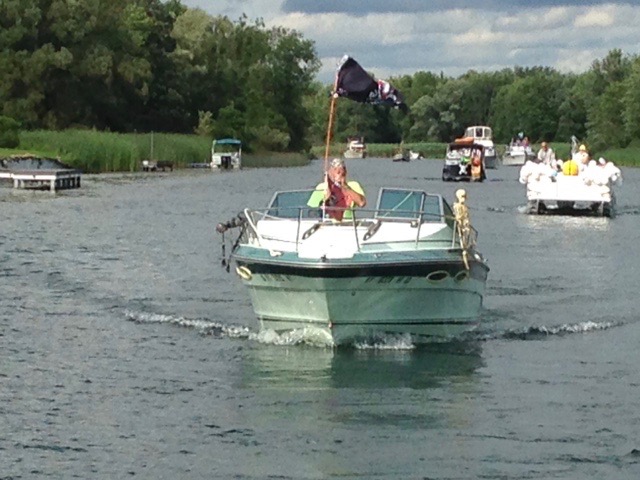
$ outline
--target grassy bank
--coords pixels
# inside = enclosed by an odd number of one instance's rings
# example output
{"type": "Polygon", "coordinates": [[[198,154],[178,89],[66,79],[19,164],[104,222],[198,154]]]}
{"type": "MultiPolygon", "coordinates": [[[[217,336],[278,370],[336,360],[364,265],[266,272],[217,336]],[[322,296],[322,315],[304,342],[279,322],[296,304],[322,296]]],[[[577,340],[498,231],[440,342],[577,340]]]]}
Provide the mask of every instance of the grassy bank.
{"type": "MultiPolygon", "coordinates": [[[[177,168],[186,168],[192,163],[209,162],[212,139],[195,135],[157,133],[153,134],[123,134],[85,130],[68,130],[64,131],[25,131],[20,133],[20,146],[15,150],[0,150],[0,156],[28,153],[45,157],[58,158],[64,163],[88,173],[140,171],[142,159],[169,161],[177,168]]],[[[301,153],[251,153],[243,152],[243,166],[248,168],[300,166],[308,163],[309,157],[324,158],[325,146],[313,146],[309,155],[301,153]]],[[[621,166],[640,166],[640,145],[634,145],[624,149],[612,149],[600,152],[590,152],[595,159],[601,156],[621,166]]],[[[428,159],[444,159],[447,144],[435,142],[404,143],[404,148],[418,152],[428,159]]],[[[369,157],[390,157],[397,151],[399,144],[367,144],[369,157]]],[[[551,147],[555,150],[558,158],[569,159],[569,143],[552,143],[551,147]]],[[[330,157],[340,157],[344,154],[345,145],[336,143],[331,146],[330,157]]],[[[500,155],[504,152],[505,145],[496,145],[500,155]]]]}
{"type": "MultiPolygon", "coordinates": [[[[83,130],[68,130],[64,131],[21,131],[19,148],[11,150],[0,150],[0,155],[5,156],[28,153],[39,156],[57,158],[64,163],[87,173],[120,172],[132,172],[140,170],[142,160],[149,159],[173,162],[175,168],[187,168],[191,163],[210,162],[211,140],[205,137],[190,135],[157,133],[151,134],[124,134],[83,130]]],[[[257,167],[304,166],[309,160],[307,156],[302,154],[276,153],[243,153],[243,166],[248,168],[257,167]]]]}
{"type": "MultiPolygon", "coordinates": [[[[426,158],[444,158],[447,144],[436,142],[417,142],[415,143],[404,143],[403,147],[414,152],[418,152],[426,158]]],[[[371,157],[376,157],[391,158],[399,149],[399,144],[378,144],[372,143],[367,145],[367,154],[371,157]]],[[[332,144],[330,150],[329,157],[342,157],[346,147],[344,144],[332,144]]],[[[311,153],[318,158],[324,158],[325,152],[325,146],[316,146],[311,149],[311,153]]]]}

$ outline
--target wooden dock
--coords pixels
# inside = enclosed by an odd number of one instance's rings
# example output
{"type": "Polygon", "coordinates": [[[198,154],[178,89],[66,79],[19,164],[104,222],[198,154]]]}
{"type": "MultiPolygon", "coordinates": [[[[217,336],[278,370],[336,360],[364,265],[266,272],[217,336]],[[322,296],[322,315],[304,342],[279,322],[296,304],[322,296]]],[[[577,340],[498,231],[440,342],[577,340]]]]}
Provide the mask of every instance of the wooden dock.
{"type": "Polygon", "coordinates": [[[15,170],[7,172],[2,172],[1,178],[13,179],[13,185],[15,189],[36,189],[41,190],[45,189],[53,192],[59,190],[80,188],[81,182],[81,175],[80,171],[64,169],[65,170],[15,170]]]}

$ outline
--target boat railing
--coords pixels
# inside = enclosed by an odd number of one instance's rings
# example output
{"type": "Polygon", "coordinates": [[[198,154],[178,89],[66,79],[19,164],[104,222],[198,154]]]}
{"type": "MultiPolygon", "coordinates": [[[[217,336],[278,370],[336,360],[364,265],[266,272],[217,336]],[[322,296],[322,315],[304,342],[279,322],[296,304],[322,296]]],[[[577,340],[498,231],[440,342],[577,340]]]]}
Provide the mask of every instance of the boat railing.
{"type": "MultiPolygon", "coordinates": [[[[352,228],[357,251],[361,250],[362,242],[370,240],[377,232],[383,223],[407,223],[417,231],[414,240],[416,246],[431,240],[419,238],[424,224],[445,223],[447,218],[441,213],[398,209],[373,209],[359,208],[351,211],[352,218],[337,221],[329,216],[332,210],[348,210],[332,207],[318,208],[308,207],[293,206],[289,207],[271,207],[263,209],[245,209],[244,212],[249,228],[246,234],[261,246],[269,241],[276,240],[294,245],[297,252],[301,242],[307,239],[321,228],[333,227],[352,228]],[[288,234],[274,236],[261,233],[258,224],[264,220],[275,222],[295,222],[295,237],[292,230],[288,234]]],[[[456,243],[456,229],[453,228],[452,244],[456,243]]],[[[377,242],[367,242],[371,244],[377,242]]]]}

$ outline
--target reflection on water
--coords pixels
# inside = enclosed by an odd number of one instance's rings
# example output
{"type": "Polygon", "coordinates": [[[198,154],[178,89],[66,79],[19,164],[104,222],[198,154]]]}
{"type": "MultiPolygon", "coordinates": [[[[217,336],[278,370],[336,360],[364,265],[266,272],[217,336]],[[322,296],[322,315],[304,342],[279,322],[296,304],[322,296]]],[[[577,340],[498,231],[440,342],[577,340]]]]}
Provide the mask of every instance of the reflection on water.
{"type": "Polygon", "coordinates": [[[425,389],[437,387],[443,382],[455,381],[470,378],[482,364],[481,349],[478,343],[452,343],[422,346],[414,350],[336,349],[322,349],[310,347],[276,347],[272,345],[256,345],[246,351],[243,387],[303,390],[334,388],[378,389],[397,388],[425,389]]]}

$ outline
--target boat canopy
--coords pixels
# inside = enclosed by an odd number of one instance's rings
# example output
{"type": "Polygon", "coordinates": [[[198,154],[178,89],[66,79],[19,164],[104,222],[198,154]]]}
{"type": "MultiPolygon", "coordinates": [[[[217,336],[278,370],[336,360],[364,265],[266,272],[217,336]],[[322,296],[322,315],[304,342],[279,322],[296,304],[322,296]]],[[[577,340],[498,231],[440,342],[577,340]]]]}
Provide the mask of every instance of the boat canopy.
{"type": "Polygon", "coordinates": [[[241,145],[242,143],[240,140],[231,138],[224,138],[222,139],[218,139],[213,142],[214,144],[223,145],[241,145]]]}
{"type": "Polygon", "coordinates": [[[475,139],[483,139],[492,140],[492,129],[487,126],[471,126],[473,127],[468,127],[465,131],[464,137],[471,137],[475,139]]]}

